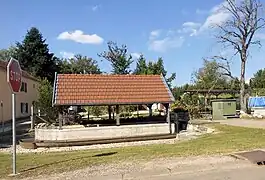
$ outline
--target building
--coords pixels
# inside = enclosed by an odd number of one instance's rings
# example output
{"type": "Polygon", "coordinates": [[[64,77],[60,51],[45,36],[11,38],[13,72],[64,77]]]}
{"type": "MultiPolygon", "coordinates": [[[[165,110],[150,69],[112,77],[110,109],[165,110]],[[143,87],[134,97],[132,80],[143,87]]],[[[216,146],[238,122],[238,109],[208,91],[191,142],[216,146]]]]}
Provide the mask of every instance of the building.
{"type": "MultiPolygon", "coordinates": [[[[31,107],[34,101],[36,101],[38,97],[38,80],[26,72],[24,70],[22,73],[22,83],[20,92],[16,94],[16,117],[19,118],[26,118],[30,116],[31,107]]],[[[7,73],[6,71],[8,62],[2,61],[0,59],[0,122],[10,121],[12,118],[12,110],[11,95],[12,93],[9,85],[7,82],[7,73]]]]}

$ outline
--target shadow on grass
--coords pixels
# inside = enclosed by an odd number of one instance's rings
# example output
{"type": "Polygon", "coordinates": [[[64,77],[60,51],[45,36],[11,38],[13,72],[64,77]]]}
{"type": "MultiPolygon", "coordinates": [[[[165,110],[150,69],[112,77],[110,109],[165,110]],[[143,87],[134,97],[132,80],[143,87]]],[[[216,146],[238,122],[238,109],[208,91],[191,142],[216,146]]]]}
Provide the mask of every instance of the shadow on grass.
{"type": "Polygon", "coordinates": [[[26,169],[20,171],[21,173],[30,171],[38,169],[45,167],[48,167],[49,166],[58,164],[67,162],[74,161],[86,158],[93,157],[91,158],[99,157],[110,156],[118,153],[116,152],[110,152],[108,153],[104,153],[98,154],[91,156],[86,156],[75,158],[64,160],[60,161],[56,161],[54,162],[41,165],[40,165],[26,169]]]}

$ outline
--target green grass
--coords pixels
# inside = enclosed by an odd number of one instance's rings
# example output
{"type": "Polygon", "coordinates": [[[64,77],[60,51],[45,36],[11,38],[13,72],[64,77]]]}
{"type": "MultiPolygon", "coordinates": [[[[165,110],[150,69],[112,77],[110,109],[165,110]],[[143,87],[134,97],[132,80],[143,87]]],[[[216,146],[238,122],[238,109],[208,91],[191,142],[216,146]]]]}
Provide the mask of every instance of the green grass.
{"type": "MultiPolygon", "coordinates": [[[[258,148],[265,148],[265,130],[261,129],[246,128],[221,125],[212,125],[220,132],[215,134],[202,136],[201,138],[174,144],[153,145],[139,146],[120,148],[116,148],[101,150],[71,151],[73,152],[61,152],[34,154],[36,153],[26,154],[19,154],[17,158],[17,166],[20,173],[18,177],[35,176],[42,174],[48,174],[69,171],[95,165],[111,163],[123,161],[142,160],[147,160],[153,158],[166,157],[170,157],[206,155],[227,153],[258,148]],[[109,153],[112,155],[100,156],[95,156],[103,153],[109,153]]],[[[11,155],[2,153],[0,156],[0,178],[4,178],[11,173],[11,155]]]]}

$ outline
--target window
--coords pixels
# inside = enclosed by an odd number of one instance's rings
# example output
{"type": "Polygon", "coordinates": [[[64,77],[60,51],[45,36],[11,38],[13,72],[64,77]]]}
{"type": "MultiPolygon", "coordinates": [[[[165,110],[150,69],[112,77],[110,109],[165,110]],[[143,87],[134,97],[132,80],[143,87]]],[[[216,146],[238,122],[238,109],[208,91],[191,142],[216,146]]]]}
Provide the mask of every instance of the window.
{"type": "Polygon", "coordinates": [[[35,88],[35,84],[33,84],[33,88],[35,88]]]}
{"type": "Polygon", "coordinates": [[[233,104],[229,103],[228,102],[228,106],[231,106],[233,104]]]}
{"type": "Polygon", "coordinates": [[[28,113],[28,103],[21,103],[21,113],[24,114],[28,113]]]}
{"type": "Polygon", "coordinates": [[[23,82],[22,82],[20,91],[23,92],[27,92],[27,83],[23,82]]]}

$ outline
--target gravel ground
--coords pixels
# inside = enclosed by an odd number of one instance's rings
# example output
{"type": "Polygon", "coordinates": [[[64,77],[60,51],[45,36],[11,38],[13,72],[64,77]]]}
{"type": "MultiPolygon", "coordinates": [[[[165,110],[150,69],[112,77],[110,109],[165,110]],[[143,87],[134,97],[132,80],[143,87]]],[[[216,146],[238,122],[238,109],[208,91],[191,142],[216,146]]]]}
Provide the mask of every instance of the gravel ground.
{"type": "MultiPolygon", "coordinates": [[[[201,135],[207,132],[190,132],[186,131],[188,132],[183,132],[179,134],[177,138],[173,139],[153,140],[147,141],[127,142],[121,143],[103,144],[95,145],[81,146],[61,147],[44,148],[30,149],[25,149],[23,148],[19,145],[17,145],[17,153],[45,153],[52,152],[67,151],[80,150],[99,149],[112,148],[119,147],[138,146],[144,145],[159,144],[174,144],[178,142],[192,139],[197,138],[201,135]]],[[[5,153],[11,153],[12,151],[12,146],[8,146],[4,144],[0,144],[0,152],[5,153]]]]}
{"type": "MultiPolygon", "coordinates": [[[[207,157],[205,156],[203,157],[176,158],[158,159],[153,160],[146,162],[126,162],[119,164],[103,165],[99,166],[89,167],[84,169],[47,176],[42,176],[31,178],[23,179],[26,180],[32,180],[34,179],[43,180],[47,179],[52,180],[69,180],[73,179],[84,180],[88,179],[91,180],[109,180],[113,179],[117,180],[119,179],[124,180],[135,179],[167,179],[172,176],[176,177],[175,178],[188,175],[190,176],[199,173],[214,171],[215,173],[230,169],[248,168],[252,165],[246,161],[239,160],[226,156],[217,156],[207,157]]],[[[212,180],[214,176],[210,179],[212,180]]]]}
{"type": "MultiPolygon", "coordinates": [[[[25,149],[23,148],[19,145],[17,145],[17,153],[45,153],[52,152],[67,151],[80,150],[97,149],[101,149],[118,147],[137,146],[153,144],[173,144],[180,140],[176,139],[166,139],[164,140],[155,140],[147,141],[129,142],[120,143],[106,144],[93,145],[85,146],[80,146],[62,147],[43,148],[31,149],[25,149]]],[[[12,151],[12,146],[10,147],[6,147],[5,145],[0,145],[0,152],[7,153],[11,153],[12,151]]]]}

